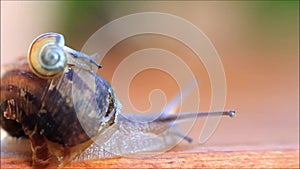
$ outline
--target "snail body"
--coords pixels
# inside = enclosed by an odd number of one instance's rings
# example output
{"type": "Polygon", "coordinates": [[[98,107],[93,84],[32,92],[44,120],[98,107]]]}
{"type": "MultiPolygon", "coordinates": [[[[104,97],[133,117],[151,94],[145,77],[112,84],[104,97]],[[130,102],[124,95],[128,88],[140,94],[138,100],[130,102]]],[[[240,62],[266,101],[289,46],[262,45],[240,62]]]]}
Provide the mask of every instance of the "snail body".
{"type": "MultiPolygon", "coordinates": [[[[207,116],[209,114],[200,112],[192,113],[184,113],[184,116],[163,114],[153,121],[151,115],[128,115],[120,114],[121,106],[111,85],[103,78],[92,70],[93,65],[99,68],[102,67],[94,61],[92,57],[64,46],[64,40],[62,35],[54,33],[48,33],[40,36],[33,41],[29,50],[27,60],[23,58],[15,63],[15,66],[6,71],[1,78],[0,117],[1,127],[11,136],[19,138],[29,138],[31,143],[33,167],[39,168],[44,167],[62,167],[69,162],[75,159],[80,160],[84,160],[95,159],[147,151],[153,151],[163,149],[167,149],[173,146],[181,139],[191,140],[180,133],[174,124],[175,120],[193,119],[199,117],[207,116]]],[[[234,110],[210,113],[217,116],[224,115],[234,116],[234,110]]]]}

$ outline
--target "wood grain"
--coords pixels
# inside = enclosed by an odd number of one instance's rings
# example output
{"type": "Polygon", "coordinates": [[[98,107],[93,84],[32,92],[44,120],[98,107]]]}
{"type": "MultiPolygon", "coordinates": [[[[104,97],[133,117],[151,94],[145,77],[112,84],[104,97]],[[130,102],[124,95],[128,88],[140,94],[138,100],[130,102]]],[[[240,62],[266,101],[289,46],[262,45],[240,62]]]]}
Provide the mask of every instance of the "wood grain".
{"type": "MultiPolygon", "coordinates": [[[[137,168],[207,168],[299,168],[299,149],[290,149],[288,150],[270,150],[238,151],[200,152],[169,152],[155,156],[147,158],[132,158],[122,157],[100,160],[95,160],[80,162],[75,162],[68,164],[65,168],[137,168]]],[[[5,157],[1,157],[1,168],[30,168],[30,160],[9,158],[5,157]]]]}

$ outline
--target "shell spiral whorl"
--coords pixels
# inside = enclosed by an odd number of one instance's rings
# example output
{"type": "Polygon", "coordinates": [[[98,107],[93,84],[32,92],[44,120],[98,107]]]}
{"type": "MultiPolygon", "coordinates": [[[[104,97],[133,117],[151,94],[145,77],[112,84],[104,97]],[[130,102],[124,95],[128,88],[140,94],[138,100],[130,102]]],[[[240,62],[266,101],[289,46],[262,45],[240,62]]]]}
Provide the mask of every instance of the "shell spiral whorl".
{"type": "Polygon", "coordinates": [[[62,73],[64,70],[66,66],[67,62],[67,58],[66,54],[63,49],[64,45],[64,39],[62,35],[61,34],[53,33],[46,33],[36,38],[32,43],[29,49],[28,55],[28,59],[30,67],[35,74],[41,78],[48,79],[48,78],[52,78],[62,73]]]}

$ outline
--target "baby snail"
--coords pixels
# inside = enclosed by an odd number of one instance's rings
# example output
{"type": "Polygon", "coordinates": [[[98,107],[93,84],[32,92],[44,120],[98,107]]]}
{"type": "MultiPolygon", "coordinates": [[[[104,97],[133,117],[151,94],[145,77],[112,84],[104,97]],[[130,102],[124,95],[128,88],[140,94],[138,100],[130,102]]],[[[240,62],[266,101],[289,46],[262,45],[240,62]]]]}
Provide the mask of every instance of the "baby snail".
{"type": "MultiPolygon", "coordinates": [[[[153,121],[143,122],[126,117],[131,116],[140,119],[150,119],[152,115],[127,115],[120,113],[121,106],[111,85],[103,78],[93,71],[93,67],[102,68],[93,58],[97,54],[90,56],[65,46],[63,35],[55,33],[47,33],[41,35],[34,40],[29,48],[28,57],[19,60],[5,72],[1,78],[1,98],[0,102],[1,116],[0,122],[1,126],[10,136],[15,137],[19,140],[30,140],[32,153],[32,168],[45,168],[50,167],[61,168],[73,160],[81,160],[98,159],[148,151],[155,151],[168,148],[177,143],[179,139],[192,140],[178,131],[174,122],[178,120],[187,120],[200,117],[215,116],[228,116],[232,117],[236,114],[233,110],[216,112],[197,112],[174,114],[163,113],[153,121]],[[92,78],[94,86],[89,82],[92,78]]],[[[8,142],[2,141],[2,145],[8,142]]]]}
{"type": "Polygon", "coordinates": [[[67,57],[69,57],[69,61],[68,64],[71,64],[71,58],[78,58],[85,59],[96,65],[99,69],[101,66],[90,57],[83,53],[74,50],[66,46],[65,45],[64,38],[61,34],[53,33],[47,33],[41,35],[34,40],[31,45],[29,49],[28,55],[28,59],[29,65],[34,74],[41,78],[51,79],[63,73],[67,65],[67,57]]]}

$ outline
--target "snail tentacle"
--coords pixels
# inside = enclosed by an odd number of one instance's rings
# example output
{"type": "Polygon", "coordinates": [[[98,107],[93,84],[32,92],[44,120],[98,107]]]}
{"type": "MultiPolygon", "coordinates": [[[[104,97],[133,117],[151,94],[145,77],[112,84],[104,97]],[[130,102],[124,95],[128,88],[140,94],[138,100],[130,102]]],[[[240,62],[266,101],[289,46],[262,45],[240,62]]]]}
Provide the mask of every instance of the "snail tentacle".
{"type": "Polygon", "coordinates": [[[90,63],[94,64],[98,69],[102,68],[102,66],[96,62],[93,58],[100,56],[98,55],[100,54],[96,53],[92,55],[90,55],[90,56],[86,54],[79,51],[77,51],[69,47],[65,46],[64,47],[64,51],[65,49],[66,53],[70,55],[74,58],[78,58],[88,61],[90,63]]]}

